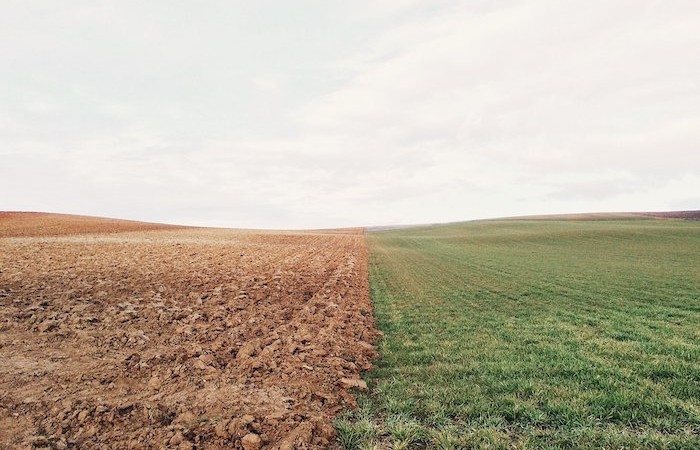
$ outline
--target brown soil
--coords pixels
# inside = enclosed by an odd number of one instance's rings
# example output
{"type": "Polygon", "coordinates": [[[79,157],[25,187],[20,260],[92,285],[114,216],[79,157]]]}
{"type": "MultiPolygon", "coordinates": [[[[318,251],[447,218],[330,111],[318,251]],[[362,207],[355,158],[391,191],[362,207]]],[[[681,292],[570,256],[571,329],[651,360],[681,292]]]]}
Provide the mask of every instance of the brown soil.
{"type": "Polygon", "coordinates": [[[676,219],[683,219],[696,220],[700,219],[700,210],[691,210],[687,211],[680,211],[658,212],[652,212],[642,213],[643,215],[657,218],[676,219]]]}
{"type": "Polygon", "coordinates": [[[190,229],[135,231],[133,221],[120,234],[74,234],[85,226],[48,230],[56,236],[41,236],[41,226],[29,224],[17,232],[12,220],[0,218],[0,260],[0,448],[147,448],[210,449],[227,448],[326,448],[336,446],[332,420],[343,409],[354,404],[352,387],[362,387],[358,373],[371,367],[376,336],[368,293],[366,245],[361,231],[325,233],[266,233],[228,230],[190,229]]]}
{"type": "Polygon", "coordinates": [[[179,226],[124,220],[74,215],[31,212],[8,212],[0,211],[0,237],[17,236],[48,236],[93,233],[113,233],[131,231],[138,231],[172,229],[183,229],[179,226]]]}

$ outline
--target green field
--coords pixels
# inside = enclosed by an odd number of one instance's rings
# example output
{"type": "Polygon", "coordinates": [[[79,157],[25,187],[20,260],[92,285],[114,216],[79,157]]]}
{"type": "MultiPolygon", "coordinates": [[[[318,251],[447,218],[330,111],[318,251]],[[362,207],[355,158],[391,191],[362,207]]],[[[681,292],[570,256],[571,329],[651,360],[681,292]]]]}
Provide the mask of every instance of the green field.
{"type": "Polygon", "coordinates": [[[700,221],[633,219],[625,220],[515,220],[487,221],[369,233],[371,294],[379,327],[385,334],[379,345],[381,359],[374,370],[366,375],[370,388],[357,409],[336,421],[340,443],[345,448],[433,448],[450,449],[473,448],[633,448],[700,449],[700,221]]]}

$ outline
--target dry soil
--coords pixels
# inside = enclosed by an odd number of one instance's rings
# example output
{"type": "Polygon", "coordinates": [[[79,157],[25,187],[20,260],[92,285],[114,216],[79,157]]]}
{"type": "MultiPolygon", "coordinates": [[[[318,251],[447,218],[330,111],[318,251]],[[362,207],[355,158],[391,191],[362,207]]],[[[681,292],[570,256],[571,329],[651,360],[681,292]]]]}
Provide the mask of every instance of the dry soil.
{"type": "Polygon", "coordinates": [[[332,420],[342,410],[354,404],[353,389],[364,387],[358,375],[371,367],[377,337],[368,294],[367,251],[362,230],[304,233],[174,228],[160,225],[78,218],[0,213],[0,448],[155,448],[204,449],[232,448],[259,449],[327,448],[336,446],[332,420]]]}

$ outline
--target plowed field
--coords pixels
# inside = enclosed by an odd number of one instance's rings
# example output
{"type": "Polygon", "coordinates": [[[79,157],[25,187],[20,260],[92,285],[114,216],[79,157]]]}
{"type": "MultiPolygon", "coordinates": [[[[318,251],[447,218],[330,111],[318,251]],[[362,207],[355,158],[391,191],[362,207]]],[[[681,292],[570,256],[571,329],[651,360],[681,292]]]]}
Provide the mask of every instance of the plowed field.
{"type": "Polygon", "coordinates": [[[143,232],[131,221],[123,229],[113,222],[107,230],[86,226],[84,217],[77,222],[64,218],[50,228],[35,226],[30,221],[17,232],[16,219],[0,218],[0,448],[280,448],[324,448],[336,446],[332,420],[342,409],[353,404],[352,386],[363,387],[358,373],[371,367],[376,336],[368,294],[367,251],[361,230],[326,233],[268,233],[207,229],[156,229],[147,223],[143,232]]]}

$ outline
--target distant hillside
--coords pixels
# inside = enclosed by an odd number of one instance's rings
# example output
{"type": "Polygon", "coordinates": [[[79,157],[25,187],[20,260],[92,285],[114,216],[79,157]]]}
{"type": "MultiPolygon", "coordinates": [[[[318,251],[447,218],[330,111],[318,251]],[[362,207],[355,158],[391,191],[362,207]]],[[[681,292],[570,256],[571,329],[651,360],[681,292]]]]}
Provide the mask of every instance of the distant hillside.
{"type": "Polygon", "coordinates": [[[563,214],[541,215],[534,215],[510,217],[499,218],[493,220],[594,220],[617,219],[649,218],[666,219],[687,219],[696,220],[700,219],[700,210],[691,210],[689,211],[644,212],[617,212],[595,213],[579,213],[563,214]]]}
{"type": "Polygon", "coordinates": [[[0,212],[0,237],[54,236],[59,235],[102,233],[117,233],[122,232],[156,230],[186,228],[180,226],[125,220],[87,216],[34,212],[0,212]]]}
{"type": "MultiPolygon", "coordinates": [[[[193,228],[193,227],[88,216],[52,213],[34,212],[0,211],[0,237],[45,236],[102,233],[113,233],[139,231],[193,228]]],[[[603,213],[584,213],[522,216],[498,218],[485,220],[594,220],[648,218],[653,219],[679,219],[700,220],[700,209],[689,211],[603,213]]],[[[391,225],[352,229],[296,230],[301,231],[332,233],[362,233],[366,230],[371,232],[439,225],[437,222],[428,224],[391,225]]]]}
{"type": "Polygon", "coordinates": [[[649,216],[657,218],[666,218],[683,219],[687,219],[700,220],[700,210],[692,210],[690,211],[682,211],[660,212],[653,212],[641,213],[642,215],[649,216]]]}
{"type": "MultiPolygon", "coordinates": [[[[578,213],[539,215],[516,216],[503,217],[486,219],[479,219],[476,221],[485,220],[574,220],[600,220],[654,218],[657,219],[677,219],[700,220],[700,210],[690,210],[688,211],[644,212],[617,212],[595,213],[578,213]]],[[[468,222],[474,221],[464,221],[440,223],[407,224],[376,226],[366,227],[367,231],[372,232],[386,231],[443,225],[454,224],[468,222]]]]}

